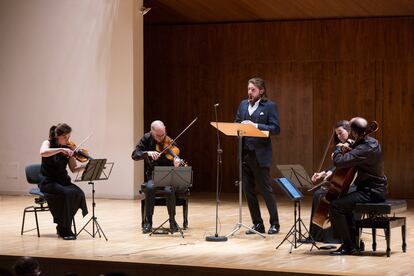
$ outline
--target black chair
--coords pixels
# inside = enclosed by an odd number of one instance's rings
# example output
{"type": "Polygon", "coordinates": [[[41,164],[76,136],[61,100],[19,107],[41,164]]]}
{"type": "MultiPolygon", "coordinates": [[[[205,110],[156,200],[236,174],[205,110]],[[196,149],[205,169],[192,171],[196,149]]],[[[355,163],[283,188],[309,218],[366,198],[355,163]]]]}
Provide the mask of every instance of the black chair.
{"type": "Polygon", "coordinates": [[[356,204],[356,212],[364,214],[363,218],[356,221],[357,234],[356,239],[356,247],[359,252],[361,248],[360,234],[363,228],[372,228],[372,250],[376,251],[377,246],[376,239],[376,229],[384,229],[386,242],[386,253],[387,257],[390,257],[391,248],[390,250],[391,228],[397,227],[401,227],[402,239],[402,251],[406,253],[406,217],[396,217],[395,214],[407,210],[407,204],[405,200],[386,200],[385,202],[379,203],[360,203],[356,204]]]}
{"type": "MultiPolygon", "coordinates": [[[[188,200],[190,195],[190,191],[188,188],[187,191],[180,193],[176,193],[176,206],[182,206],[183,208],[183,228],[184,230],[188,228],[188,200]]],[[[154,206],[166,206],[166,197],[162,189],[158,191],[156,191],[155,196],[155,202],[154,206]]],[[[141,200],[141,216],[142,220],[141,224],[143,226],[146,221],[145,212],[145,196],[142,190],[138,192],[143,196],[141,200]]]]}
{"type": "MultiPolygon", "coordinates": [[[[40,212],[50,211],[46,201],[44,193],[41,192],[38,186],[42,180],[42,176],[40,172],[41,164],[32,164],[34,165],[29,165],[25,167],[26,178],[28,183],[36,185],[36,187],[31,189],[29,192],[31,195],[35,196],[34,201],[35,205],[29,206],[24,208],[23,215],[21,231],[21,235],[26,232],[32,231],[36,229],[37,231],[37,236],[40,237],[39,225],[38,221],[38,217],[37,213],[40,212]],[[25,231],[24,228],[26,213],[35,213],[36,228],[31,229],[25,231]]],[[[74,218],[73,223],[75,235],[76,235],[76,226],[74,218]]]]}

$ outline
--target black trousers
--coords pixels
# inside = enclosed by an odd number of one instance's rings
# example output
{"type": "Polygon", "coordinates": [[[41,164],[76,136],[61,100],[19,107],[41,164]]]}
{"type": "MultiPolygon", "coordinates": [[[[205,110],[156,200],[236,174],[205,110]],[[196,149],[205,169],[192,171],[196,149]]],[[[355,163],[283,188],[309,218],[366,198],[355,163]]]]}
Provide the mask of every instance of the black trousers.
{"type": "MultiPolygon", "coordinates": [[[[324,229],[312,223],[312,219],[314,214],[317,210],[317,208],[322,197],[326,196],[328,189],[327,187],[322,187],[315,191],[313,195],[311,214],[311,221],[309,229],[309,232],[312,237],[315,241],[327,243],[338,243],[338,240],[334,238],[334,234],[332,228],[333,227],[329,227],[325,229],[324,229]]],[[[353,184],[349,189],[349,193],[350,193],[356,190],[356,188],[353,184]]],[[[361,214],[354,214],[355,219],[356,218],[360,218],[361,214]]]]}
{"type": "Polygon", "coordinates": [[[263,224],[263,220],[261,216],[260,208],[255,189],[256,184],[264,199],[270,216],[269,223],[279,228],[278,210],[277,212],[276,198],[273,190],[271,177],[270,176],[270,168],[266,167],[260,167],[256,158],[255,152],[246,150],[243,153],[242,176],[243,188],[248,204],[249,209],[253,224],[263,224]]]}
{"type": "Polygon", "coordinates": [[[163,188],[154,187],[154,183],[153,180],[149,180],[142,185],[142,190],[145,195],[145,221],[152,224],[152,218],[154,211],[155,199],[156,191],[163,191],[163,194],[166,198],[166,203],[169,216],[170,219],[174,219],[176,212],[176,197],[175,192],[185,192],[180,190],[175,191],[172,186],[166,186],[163,188]]]}
{"type": "Polygon", "coordinates": [[[79,187],[72,183],[62,184],[50,179],[46,179],[41,183],[40,188],[41,192],[45,194],[45,198],[47,202],[55,223],[57,223],[59,227],[66,228],[71,228],[72,221],[78,209],[82,209],[83,216],[86,216],[88,212],[86,203],[85,194],[79,187]]]}
{"type": "Polygon", "coordinates": [[[339,239],[345,245],[352,248],[355,244],[355,238],[356,232],[354,214],[355,207],[356,203],[366,203],[373,202],[371,203],[381,202],[385,200],[385,194],[368,188],[363,188],[361,189],[357,188],[357,190],[353,192],[349,193],[338,199],[332,201],[330,205],[329,215],[334,233],[335,237],[339,239]]]}

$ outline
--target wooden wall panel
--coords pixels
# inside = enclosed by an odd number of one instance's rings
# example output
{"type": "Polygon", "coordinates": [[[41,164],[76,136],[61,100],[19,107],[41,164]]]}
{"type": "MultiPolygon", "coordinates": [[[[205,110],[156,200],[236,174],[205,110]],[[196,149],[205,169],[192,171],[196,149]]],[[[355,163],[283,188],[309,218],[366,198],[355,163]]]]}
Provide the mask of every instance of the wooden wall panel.
{"type": "MultiPolygon", "coordinates": [[[[335,123],[340,120],[349,119],[356,116],[361,116],[370,120],[375,120],[375,62],[321,62],[314,64],[313,70],[313,127],[315,135],[313,135],[314,158],[315,170],[319,167],[325,147],[329,140],[335,123]]],[[[329,167],[331,164],[329,156],[325,160],[323,168],[329,167]]]]}
{"type": "MultiPolygon", "coordinates": [[[[358,115],[379,121],[381,129],[375,136],[382,142],[386,157],[386,171],[392,184],[391,195],[408,197],[414,198],[414,188],[407,186],[413,178],[405,164],[412,159],[413,142],[408,138],[402,138],[402,144],[392,142],[393,124],[396,118],[408,126],[412,121],[411,116],[406,116],[412,111],[413,85],[413,71],[411,62],[414,58],[414,18],[383,18],[249,23],[163,26],[146,26],[145,32],[145,121],[148,128],[151,120],[160,119],[166,122],[170,136],[174,137],[195,117],[199,118],[196,124],[178,141],[184,158],[194,166],[195,191],[215,191],[216,135],[209,122],[214,121],[213,104],[219,102],[219,121],[233,121],[239,102],[247,96],[247,80],[254,76],[261,76],[266,80],[269,98],[277,103],[279,109],[282,133],[272,138],[274,150],[272,176],[278,176],[275,164],[301,163],[310,174],[318,167],[323,151],[335,122],[358,115]]],[[[237,139],[221,135],[223,151],[223,192],[237,192],[234,183],[238,176],[236,157],[237,139]]],[[[412,137],[414,133],[407,127],[401,135],[412,137]]]]}
{"type": "Polygon", "coordinates": [[[413,172],[414,156],[414,144],[413,140],[414,132],[413,124],[414,104],[414,60],[409,61],[394,61],[384,62],[384,76],[383,80],[384,94],[384,103],[383,108],[384,112],[383,135],[383,143],[382,145],[385,157],[385,169],[389,182],[389,190],[390,194],[398,197],[412,197],[413,191],[414,176],[413,172]]]}

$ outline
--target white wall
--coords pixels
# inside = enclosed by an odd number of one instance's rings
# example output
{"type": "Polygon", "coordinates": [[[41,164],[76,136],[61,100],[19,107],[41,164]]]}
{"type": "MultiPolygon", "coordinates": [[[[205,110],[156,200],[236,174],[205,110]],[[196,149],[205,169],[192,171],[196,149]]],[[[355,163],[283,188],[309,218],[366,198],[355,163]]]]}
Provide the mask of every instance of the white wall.
{"type": "MultiPolygon", "coordinates": [[[[49,126],[61,122],[66,122],[73,128],[72,139],[78,143],[91,133],[94,134],[85,145],[93,158],[105,158],[116,163],[110,180],[97,183],[96,192],[97,197],[132,198],[137,194],[136,185],[142,181],[142,164],[132,161],[130,156],[136,140],[143,132],[143,88],[142,84],[143,66],[143,25],[142,16],[137,11],[143,0],[0,0],[0,194],[26,194],[30,187],[25,181],[24,168],[28,164],[40,162],[39,149],[41,142],[47,138],[49,126]]],[[[86,194],[90,194],[90,187],[86,184],[79,184],[86,194]]]]}

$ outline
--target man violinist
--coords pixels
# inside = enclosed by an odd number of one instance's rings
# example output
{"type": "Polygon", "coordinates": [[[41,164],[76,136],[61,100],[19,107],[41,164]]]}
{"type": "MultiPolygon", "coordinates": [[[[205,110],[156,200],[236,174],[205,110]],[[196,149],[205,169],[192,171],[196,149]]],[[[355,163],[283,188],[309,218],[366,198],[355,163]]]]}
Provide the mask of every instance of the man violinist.
{"type": "MultiPolygon", "coordinates": [[[[152,218],[154,210],[156,188],[154,186],[152,175],[154,166],[173,166],[178,167],[181,163],[181,158],[176,157],[172,160],[167,159],[165,154],[161,154],[156,151],[157,144],[161,145],[162,149],[165,137],[166,139],[166,127],[162,121],[157,120],[151,123],[151,130],[142,137],[132,153],[132,159],[137,161],[144,160],[144,177],[145,181],[142,187],[142,189],[145,195],[145,217],[142,231],[144,234],[152,232],[152,218]]],[[[178,231],[178,226],[175,220],[175,209],[176,201],[175,192],[171,186],[164,187],[164,192],[166,196],[167,206],[169,216],[170,230],[175,232],[178,231]]]]}
{"type": "Polygon", "coordinates": [[[366,119],[360,117],[356,117],[350,120],[351,126],[351,134],[355,140],[354,145],[350,151],[343,153],[340,145],[336,148],[333,154],[333,162],[336,168],[350,168],[355,167],[358,173],[354,183],[356,187],[356,191],[347,194],[340,198],[333,200],[330,205],[329,215],[334,233],[338,239],[342,240],[342,245],[336,250],[331,252],[331,255],[352,255],[357,253],[355,247],[355,223],[353,217],[353,213],[356,203],[377,202],[383,202],[386,198],[386,194],[387,180],[384,174],[383,161],[383,157],[380,146],[377,140],[366,135],[368,124],[366,119]]]}

